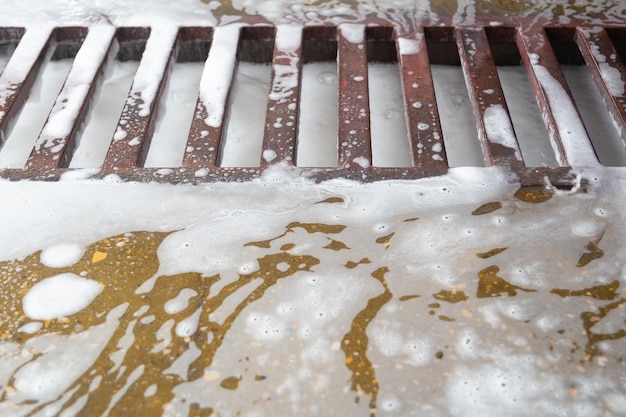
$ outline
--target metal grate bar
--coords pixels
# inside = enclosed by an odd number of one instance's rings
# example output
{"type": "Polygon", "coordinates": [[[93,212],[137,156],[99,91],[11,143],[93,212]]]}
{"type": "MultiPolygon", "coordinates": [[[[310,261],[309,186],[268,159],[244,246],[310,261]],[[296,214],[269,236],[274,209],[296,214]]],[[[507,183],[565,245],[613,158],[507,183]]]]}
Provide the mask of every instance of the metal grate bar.
{"type": "Polygon", "coordinates": [[[235,72],[240,34],[240,25],[230,25],[223,27],[219,27],[214,30],[212,44],[204,68],[200,84],[200,93],[196,105],[196,111],[192,120],[186,149],[183,159],[183,167],[196,170],[216,168],[218,161],[218,156],[225,118],[225,112],[231,83],[235,72]]]}
{"type": "Polygon", "coordinates": [[[448,168],[439,116],[428,54],[425,44],[425,36],[422,28],[415,31],[397,31],[398,54],[401,71],[407,121],[410,140],[410,150],[414,166],[425,176],[429,174],[436,175],[445,173],[448,168]]]}
{"type": "Polygon", "coordinates": [[[365,25],[359,24],[341,24],[338,30],[338,70],[339,96],[338,107],[339,167],[347,169],[357,166],[364,168],[370,167],[372,162],[372,155],[369,116],[369,99],[367,65],[367,55],[365,25]]]}
{"type": "Polygon", "coordinates": [[[576,40],[593,78],[596,83],[620,134],[622,140],[626,145],[626,93],[623,86],[626,81],[626,68],[620,59],[605,29],[600,27],[590,29],[584,28],[578,28],[576,40]]]}
{"type": "Polygon", "coordinates": [[[30,155],[26,163],[26,169],[48,170],[59,167],[67,167],[75,147],[78,130],[84,120],[88,110],[91,99],[99,83],[107,63],[115,51],[113,47],[115,29],[111,26],[93,26],[89,31],[76,57],[69,73],[30,155]]]}
{"type": "Polygon", "coordinates": [[[4,143],[14,122],[29,94],[41,66],[45,59],[55,29],[51,27],[44,27],[36,29],[31,29],[25,32],[19,28],[11,30],[15,33],[14,41],[20,41],[0,77],[0,147],[4,143]]]}
{"type": "Polygon", "coordinates": [[[75,171],[69,165],[82,124],[106,66],[117,51],[116,42],[127,46],[117,59],[140,59],[139,65],[118,122],[103,165],[93,177],[103,177],[112,173],[130,180],[176,182],[240,181],[260,176],[271,164],[284,163],[319,181],[338,177],[367,181],[434,176],[446,173],[448,166],[430,67],[430,63],[462,65],[487,166],[502,166],[516,172],[524,184],[540,184],[545,174],[557,185],[569,182],[571,167],[596,166],[599,162],[559,64],[564,55],[554,44],[580,49],[624,141],[626,129],[626,95],[623,90],[626,70],[611,39],[622,27],[586,26],[576,22],[567,26],[512,22],[496,28],[482,21],[458,26],[446,21],[428,24],[405,19],[400,23],[375,18],[357,23],[294,24],[273,26],[259,17],[216,27],[117,28],[110,26],[24,29],[0,28],[2,39],[19,43],[0,78],[0,130],[3,142],[27,97],[40,67],[57,42],[62,46],[55,54],[70,55],[83,43],[24,169],[1,169],[1,178],[58,179],[63,173],[75,171]],[[328,59],[336,53],[338,74],[338,162],[327,167],[299,167],[296,162],[301,91],[302,60],[328,59]],[[271,62],[272,71],[263,132],[263,143],[259,167],[220,167],[233,78],[239,60],[271,62]],[[142,166],[148,151],[162,95],[174,60],[202,60],[206,58],[182,164],[177,168],[146,168],[142,166]],[[560,168],[525,166],[492,55],[500,56],[499,43],[516,44],[549,132],[550,140],[560,168]],[[412,167],[373,167],[370,122],[368,61],[379,60],[385,62],[398,60],[412,167]],[[303,39],[311,45],[321,50],[314,53],[303,47],[303,39]],[[186,49],[186,42],[199,43],[186,49]]]}
{"type": "Polygon", "coordinates": [[[288,25],[281,25],[277,27],[275,47],[273,55],[271,83],[265,124],[263,150],[261,161],[261,168],[272,164],[284,162],[292,166],[296,160],[296,141],[299,105],[300,100],[302,48],[302,26],[288,25]]]}
{"type": "Polygon", "coordinates": [[[486,166],[522,167],[523,163],[519,146],[516,139],[509,112],[496,69],[491,53],[487,36],[483,28],[474,29],[464,28],[456,31],[457,44],[463,70],[473,107],[486,166]]]}
{"type": "Polygon", "coordinates": [[[103,168],[105,172],[129,172],[134,168],[142,166],[148,151],[156,117],[160,97],[166,83],[166,78],[170,68],[176,56],[176,45],[178,37],[178,27],[172,26],[150,33],[145,49],[119,121],[112,142],[106,155],[103,168]]]}
{"type": "Polygon", "coordinates": [[[552,146],[557,162],[562,166],[591,166],[599,164],[579,112],[551,44],[545,31],[542,29],[534,32],[521,32],[517,39],[518,47],[521,53],[521,57],[536,95],[540,109],[547,127],[552,146]]]}

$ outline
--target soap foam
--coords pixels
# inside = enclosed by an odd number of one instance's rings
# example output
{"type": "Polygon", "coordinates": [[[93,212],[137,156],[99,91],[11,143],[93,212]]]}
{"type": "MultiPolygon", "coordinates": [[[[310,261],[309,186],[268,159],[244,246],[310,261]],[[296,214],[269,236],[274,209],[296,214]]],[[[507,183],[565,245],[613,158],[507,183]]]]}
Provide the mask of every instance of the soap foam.
{"type": "Polygon", "coordinates": [[[102,285],[95,281],[83,278],[71,273],[65,273],[50,277],[45,279],[35,284],[23,298],[23,308],[26,315],[33,319],[46,320],[63,317],[76,313],[87,307],[103,289],[102,285]]]}
{"type": "Polygon", "coordinates": [[[73,243],[60,243],[46,248],[41,252],[40,259],[41,263],[49,267],[58,268],[66,267],[74,264],[82,258],[84,252],[84,248],[77,244],[73,243]]]}

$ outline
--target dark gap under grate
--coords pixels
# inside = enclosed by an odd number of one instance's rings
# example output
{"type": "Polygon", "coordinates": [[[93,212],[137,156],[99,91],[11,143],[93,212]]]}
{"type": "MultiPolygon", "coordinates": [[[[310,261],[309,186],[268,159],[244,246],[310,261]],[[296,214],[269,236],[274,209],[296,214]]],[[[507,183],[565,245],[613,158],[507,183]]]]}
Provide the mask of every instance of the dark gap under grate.
{"type": "MultiPolygon", "coordinates": [[[[571,178],[571,168],[599,165],[595,153],[605,165],[624,166],[624,160],[612,160],[603,155],[606,137],[591,130],[582,101],[576,101],[566,73],[568,65],[585,66],[593,81],[592,90],[607,104],[595,110],[609,118],[615,127],[608,154],[623,150],[626,108],[623,58],[626,48],[626,35],[621,27],[548,26],[490,25],[461,26],[397,25],[379,20],[368,22],[303,27],[288,25],[193,27],[154,31],[149,28],[73,27],[42,29],[0,28],[0,53],[11,55],[0,77],[0,142],[3,146],[46,60],[75,57],[71,69],[26,162],[25,167],[0,169],[0,176],[10,179],[54,180],[69,171],[76,146],[90,138],[81,138],[81,130],[88,118],[91,103],[107,93],[106,88],[99,92],[112,62],[138,61],[135,75],[111,135],[102,165],[88,173],[95,178],[113,174],[128,180],[172,182],[242,181],[261,175],[268,167],[278,164],[298,167],[303,173],[319,180],[341,177],[364,181],[420,178],[445,174],[449,168],[446,147],[455,148],[455,135],[444,136],[431,65],[455,66],[463,72],[474,123],[485,166],[500,166],[516,172],[524,184],[540,184],[546,174],[554,183],[566,185],[571,178]],[[312,62],[336,63],[336,139],[336,164],[327,166],[300,166],[299,152],[310,152],[298,127],[306,99],[301,93],[303,67],[312,62]],[[228,120],[236,94],[232,86],[239,62],[268,63],[271,69],[268,92],[260,106],[263,114],[257,163],[231,167],[221,166],[229,139],[228,120]],[[204,62],[190,124],[179,128],[184,132],[181,166],[144,168],[156,125],[168,110],[167,99],[163,95],[177,62],[204,62]],[[399,122],[406,133],[393,135],[394,141],[373,131],[376,103],[372,104],[372,62],[391,63],[398,71],[403,111],[399,122]],[[516,110],[512,112],[510,87],[501,83],[505,68],[511,65],[528,86],[527,108],[536,103],[546,131],[541,139],[525,132],[516,110]],[[386,147],[403,147],[404,160],[395,166],[376,166],[377,150],[386,147]],[[541,153],[552,152],[547,158],[523,157],[535,150],[536,140],[544,140],[541,153]]],[[[394,165],[387,160],[379,165],[394,165]]]]}

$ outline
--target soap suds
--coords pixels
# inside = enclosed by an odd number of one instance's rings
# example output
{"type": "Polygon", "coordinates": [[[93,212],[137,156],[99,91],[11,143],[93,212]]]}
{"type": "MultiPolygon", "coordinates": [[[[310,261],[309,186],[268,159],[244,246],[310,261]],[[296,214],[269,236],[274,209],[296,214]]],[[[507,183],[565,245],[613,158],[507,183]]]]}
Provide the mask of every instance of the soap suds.
{"type": "Polygon", "coordinates": [[[66,316],[76,313],[88,306],[91,302],[102,290],[102,285],[97,282],[83,278],[71,273],[65,273],[50,277],[45,279],[34,285],[24,297],[23,302],[24,311],[27,316],[33,319],[48,320],[66,316]]]}

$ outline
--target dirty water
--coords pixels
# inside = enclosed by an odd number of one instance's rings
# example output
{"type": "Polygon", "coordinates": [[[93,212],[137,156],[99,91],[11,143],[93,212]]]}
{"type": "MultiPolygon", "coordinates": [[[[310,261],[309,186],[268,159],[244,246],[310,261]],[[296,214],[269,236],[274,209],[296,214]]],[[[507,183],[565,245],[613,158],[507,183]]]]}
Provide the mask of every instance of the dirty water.
{"type": "Polygon", "coordinates": [[[22,257],[0,261],[0,303],[3,311],[0,323],[0,415],[179,415],[202,416],[259,415],[419,415],[448,416],[501,412],[511,415],[620,415],[623,405],[626,333],[620,232],[611,208],[592,195],[556,195],[527,189],[507,192],[498,200],[444,207],[411,205],[371,217],[365,224],[357,213],[366,209],[352,193],[321,197],[294,211],[270,214],[244,212],[167,231],[131,231],[105,237],[84,246],[55,244],[22,257]],[[236,224],[259,226],[232,236],[220,235],[236,224]]]}

